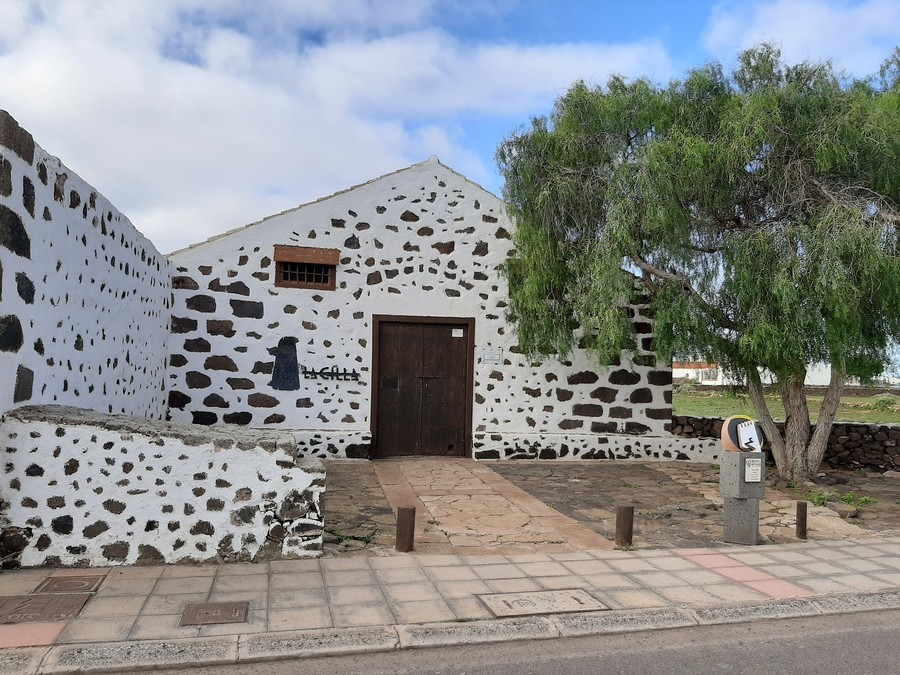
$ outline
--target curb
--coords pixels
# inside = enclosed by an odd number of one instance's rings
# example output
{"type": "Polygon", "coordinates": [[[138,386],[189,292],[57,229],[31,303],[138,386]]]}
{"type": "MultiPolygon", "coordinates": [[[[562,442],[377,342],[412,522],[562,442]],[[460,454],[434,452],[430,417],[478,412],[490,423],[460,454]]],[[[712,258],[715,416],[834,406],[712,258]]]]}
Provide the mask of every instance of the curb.
{"type": "Polygon", "coordinates": [[[58,645],[50,647],[8,649],[0,650],[0,675],[92,673],[121,672],[124,664],[131,671],[183,666],[216,666],[268,661],[391,651],[406,649],[558,638],[669,629],[858,612],[900,609],[900,589],[865,593],[849,593],[690,609],[682,607],[653,609],[600,611],[584,613],[473,621],[276,632],[215,637],[58,645]]]}

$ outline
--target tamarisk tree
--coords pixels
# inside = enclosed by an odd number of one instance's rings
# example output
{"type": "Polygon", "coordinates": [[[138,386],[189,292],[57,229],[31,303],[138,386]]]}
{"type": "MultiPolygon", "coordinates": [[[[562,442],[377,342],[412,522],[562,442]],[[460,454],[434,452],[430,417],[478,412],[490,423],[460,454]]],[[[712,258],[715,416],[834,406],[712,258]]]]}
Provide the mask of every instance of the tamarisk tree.
{"type": "Polygon", "coordinates": [[[741,53],[732,74],[718,64],[706,65],[663,87],[644,79],[611,78],[604,88],[577,82],[558,99],[549,118],[541,117],[500,143],[496,159],[505,181],[503,194],[517,222],[516,251],[507,268],[520,346],[533,357],[568,354],[577,343],[588,346],[603,364],[636,344],[626,308],[636,294],[647,297],[655,317],[655,346],[660,358],[691,354],[720,364],[731,376],[743,376],[781,475],[792,480],[812,479],[821,463],[846,377],[874,377],[890,363],[900,324],[900,48],[883,64],[880,77],[850,79],[826,63],[784,64],[778,48],[765,44],[741,53]],[[831,378],[815,427],[811,428],[803,379],[810,364],[831,363],[831,378]],[[776,427],[763,396],[760,369],[770,372],[784,402],[786,417],[783,433],[776,427]]]}

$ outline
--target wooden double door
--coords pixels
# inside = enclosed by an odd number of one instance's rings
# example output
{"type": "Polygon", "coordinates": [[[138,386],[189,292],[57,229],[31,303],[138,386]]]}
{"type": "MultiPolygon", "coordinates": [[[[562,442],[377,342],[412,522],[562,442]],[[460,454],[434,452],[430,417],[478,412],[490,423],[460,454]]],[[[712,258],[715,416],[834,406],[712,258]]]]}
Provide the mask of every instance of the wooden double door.
{"type": "Polygon", "coordinates": [[[470,429],[473,373],[474,319],[376,316],[374,320],[373,369],[373,415],[374,457],[381,458],[396,456],[468,456],[471,433],[470,429]]]}

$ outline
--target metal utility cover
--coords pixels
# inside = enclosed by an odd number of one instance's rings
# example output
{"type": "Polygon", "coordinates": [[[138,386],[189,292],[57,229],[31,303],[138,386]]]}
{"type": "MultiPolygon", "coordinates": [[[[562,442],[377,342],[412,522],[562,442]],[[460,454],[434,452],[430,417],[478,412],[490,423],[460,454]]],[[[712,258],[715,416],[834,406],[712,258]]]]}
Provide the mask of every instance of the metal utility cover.
{"type": "Polygon", "coordinates": [[[249,601],[236,602],[188,604],[185,608],[179,626],[214,624],[235,623],[246,622],[249,608],[249,601]]]}
{"type": "Polygon", "coordinates": [[[5,624],[31,622],[50,622],[70,619],[77,615],[92,594],[85,593],[81,594],[68,593],[64,594],[11,596],[0,597],[0,623],[5,624]]]}
{"type": "Polygon", "coordinates": [[[90,593],[97,590],[105,577],[94,575],[92,576],[50,576],[35,589],[32,593],[90,593]]]}
{"type": "Polygon", "coordinates": [[[495,617],[504,617],[602,610],[610,609],[583,590],[579,589],[557,590],[512,593],[483,594],[478,596],[495,617]]]}

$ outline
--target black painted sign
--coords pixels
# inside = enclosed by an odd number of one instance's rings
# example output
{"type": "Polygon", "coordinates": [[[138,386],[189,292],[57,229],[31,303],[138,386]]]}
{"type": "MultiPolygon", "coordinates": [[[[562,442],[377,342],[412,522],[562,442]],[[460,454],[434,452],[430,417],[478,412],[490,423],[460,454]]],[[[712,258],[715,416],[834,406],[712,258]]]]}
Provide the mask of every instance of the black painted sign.
{"type": "Polygon", "coordinates": [[[345,368],[340,369],[336,366],[329,367],[325,367],[318,369],[309,369],[304,366],[301,370],[304,379],[322,379],[327,380],[358,381],[360,377],[359,373],[354,369],[349,371],[345,368]]]}

